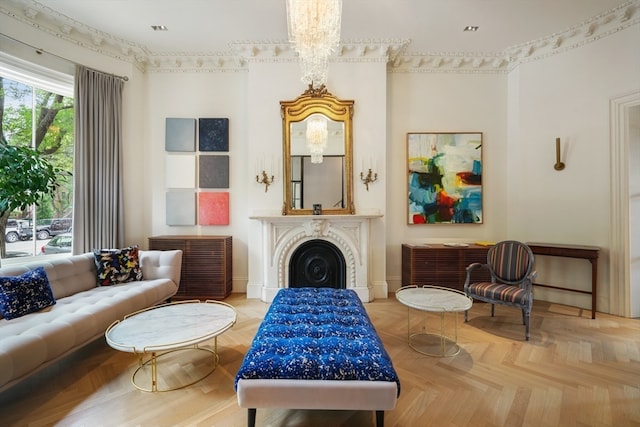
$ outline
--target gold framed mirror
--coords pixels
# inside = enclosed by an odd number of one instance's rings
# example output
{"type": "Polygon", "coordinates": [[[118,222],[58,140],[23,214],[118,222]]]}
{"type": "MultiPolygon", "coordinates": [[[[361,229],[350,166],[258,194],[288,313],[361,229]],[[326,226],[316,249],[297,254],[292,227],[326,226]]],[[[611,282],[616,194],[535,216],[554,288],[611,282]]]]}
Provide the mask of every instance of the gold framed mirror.
{"type": "Polygon", "coordinates": [[[301,215],[320,214],[327,215],[354,214],[353,191],[352,136],[353,100],[341,100],[329,93],[324,86],[315,89],[310,86],[304,93],[293,101],[280,101],[283,127],[284,191],[283,215],[301,215]]]}

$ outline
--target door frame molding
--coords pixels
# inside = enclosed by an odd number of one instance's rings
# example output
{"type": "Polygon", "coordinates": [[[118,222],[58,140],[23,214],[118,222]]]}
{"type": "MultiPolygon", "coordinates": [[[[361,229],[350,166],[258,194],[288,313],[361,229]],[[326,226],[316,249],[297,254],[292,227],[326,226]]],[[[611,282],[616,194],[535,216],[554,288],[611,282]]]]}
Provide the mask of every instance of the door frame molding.
{"type": "Polygon", "coordinates": [[[610,282],[609,291],[610,313],[626,317],[631,317],[630,251],[629,224],[629,153],[630,149],[629,124],[629,109],[640,104],[640,91],[635,91],[610,100],[610,141],[611,193],[610,204],[611,208],[610,245],[609,255],[610,265],[610,282]]]}

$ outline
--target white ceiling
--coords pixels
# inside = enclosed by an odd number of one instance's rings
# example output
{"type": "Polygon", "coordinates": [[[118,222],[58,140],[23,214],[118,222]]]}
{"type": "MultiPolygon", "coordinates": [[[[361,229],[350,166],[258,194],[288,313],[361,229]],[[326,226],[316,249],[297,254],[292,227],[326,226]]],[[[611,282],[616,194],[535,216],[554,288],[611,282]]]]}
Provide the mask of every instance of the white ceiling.
{"type": "MultiPolygon", "coordinates": [[[[541,45],[561,44],[564,40],[577,35],[584,38],[585,26],[597,29],[608,23],[635,20],[640,14],[640,0],[343,0],[341,39],[344,45],[356,45],[371,42],[378,45],[392,45],[396,50],[393,56],[401,50],[408,63],[421,55],[437,65],[444,61],[429,59],[439,55],[470,57],[472,62],[475,54],[487,57],[486,64],[511,49],[508,56],[513,57],[514,47],[530,55],[521,45],[555,37],[557,41],[537,43],[541,45]],[[463,32],[466,25],[479,26],[478,32],[463,32]],[[594,17],[599,17],[595,25],[590,23],[594,17]]],[[[92,48],[114,45],[125,55],[135,55],[137,61],[158,66],[159,62],[169,57],[208,57],[237,55],[239,44],[287,45],[286,0],[0,0],[0,11],[60,38],[83,40],[84,45],[93,44],[92,48]],[[165,25],[169,31],[158,32],[151,29],[151,25],[165,25]]],[[[504,66],[504,62],[494,63],[495,67],[504,66]]]]}
{"type": "MultiPolygon", "coordinates": [[[[352,41],[365,40],[410,39],[408,50],[416,53],[439,52],[500,52],[511,46],[551,35],[577,25],[590,18],[624,3],[629,0],[343,0],[342,39],[352,41]],[[463,32],[463,28],[468,25],[480,26],[476,33],[463,32]]],[[[41,5],[72,20],[146,48],[154,54],[174,52],[227,52],[231,41],[285,41],[287,37],[285,0],[37,0],[17,0],[25,6],[41,5]],[[159,24],[168,26],[168,32],[154,32],[150,26],[159,24]]]]}

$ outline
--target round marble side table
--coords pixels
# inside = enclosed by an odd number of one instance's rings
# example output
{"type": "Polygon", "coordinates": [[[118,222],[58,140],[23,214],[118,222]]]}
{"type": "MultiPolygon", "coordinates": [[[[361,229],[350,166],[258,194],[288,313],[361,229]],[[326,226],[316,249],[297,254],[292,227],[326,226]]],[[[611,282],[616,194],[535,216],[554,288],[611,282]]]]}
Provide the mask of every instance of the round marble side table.
{"type": "Polygon", "coordinates": [[[471,308],[473,300],[460,291],[454,289],[427,285],[420,287],[413,285],[409,285],[396,290],[396,297],[399,302],[408,307],[407,321],[408,341],[410,347],[423,354],[440,357],[448,357],[456,355],[461,351],[457,343],[458,335],[458,324],[457,313],[465,311],[471,308]],[[440,326],[438,334],[427,332],[426,323],[426,313],[438,313],[440,318],[440,326]],[[412,332],[411,323],[411,314],[412,310],[424,312],[421,331],[412,332]],[[453,334],[447,336],[445,325],[445,317],[448,313],[453,315],[454,319],[453,334]]]}

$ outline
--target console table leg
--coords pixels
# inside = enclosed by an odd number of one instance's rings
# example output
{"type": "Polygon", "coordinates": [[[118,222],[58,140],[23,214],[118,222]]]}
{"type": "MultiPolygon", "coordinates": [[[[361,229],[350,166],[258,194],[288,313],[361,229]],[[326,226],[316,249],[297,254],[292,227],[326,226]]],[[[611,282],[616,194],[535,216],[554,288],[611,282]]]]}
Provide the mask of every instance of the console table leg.
{"type": "Polygon", "coordinates": [[[440,315],[441,319],[440,331],[441,351],[442,356],[446,356],[446,348],[445,327],[445,318],[444,313],[443,311],[440,315]]]}
{"type": "Polygon", "coordinates": [[[592,319],[596,319],[597,292],[597,259],[590,259],[592,266],[592,319]]]}

